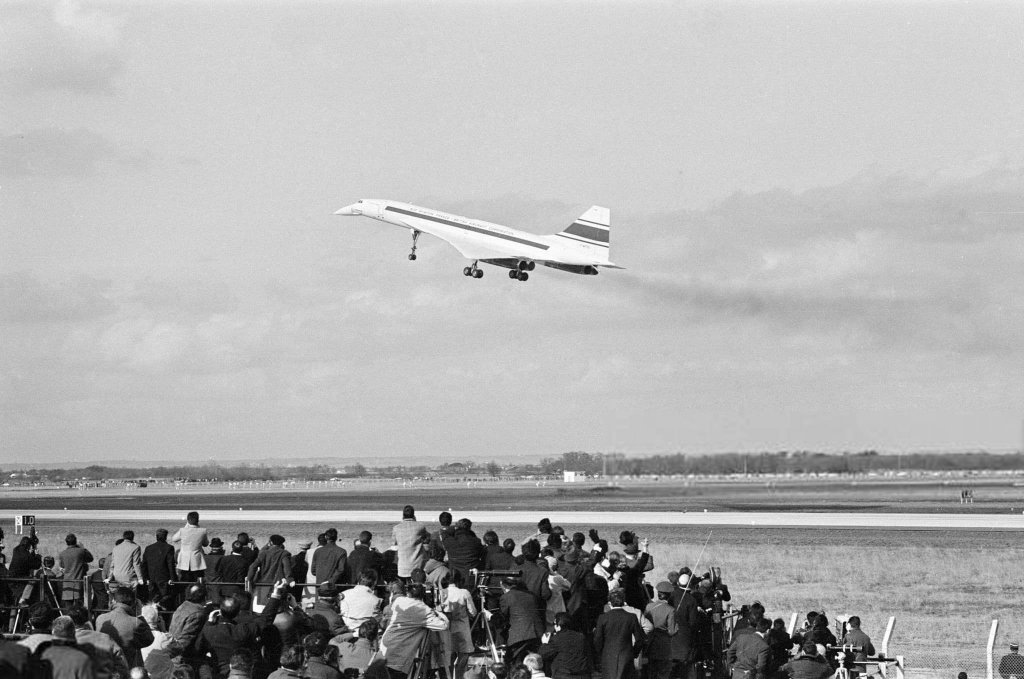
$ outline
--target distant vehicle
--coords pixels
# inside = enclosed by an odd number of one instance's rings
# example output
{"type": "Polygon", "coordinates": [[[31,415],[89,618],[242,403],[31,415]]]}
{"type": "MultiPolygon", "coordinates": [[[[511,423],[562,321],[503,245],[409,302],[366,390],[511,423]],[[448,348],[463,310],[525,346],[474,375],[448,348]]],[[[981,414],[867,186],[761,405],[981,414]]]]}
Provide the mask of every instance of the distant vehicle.
{"type": "Polygon", "coordinates": [[[408,260],[416,260],[418,237],[425,232],[448,242],[473,263],[462,270],[466,277],[483,278],[480,262],[509,269],[509,278],[525,282],[538,263],[559,270],[582,275],[597,275],[599,268],[624,269],[609,260],[610,238],[610,209],[595,205],[558,234],[541,236],[480,220],[455,215],[396,201],[375,199],[364,199],[335,211],[336,215],[368,217],[408,229],[412,232],[413,244],[408,260]]]}

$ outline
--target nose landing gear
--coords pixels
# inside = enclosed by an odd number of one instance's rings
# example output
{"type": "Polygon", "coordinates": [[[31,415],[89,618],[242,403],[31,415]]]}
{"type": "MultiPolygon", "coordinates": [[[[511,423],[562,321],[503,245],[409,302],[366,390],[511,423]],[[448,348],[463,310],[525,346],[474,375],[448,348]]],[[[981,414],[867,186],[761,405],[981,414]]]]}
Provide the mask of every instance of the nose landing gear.
{"type": "Polygon", "coordinates": [[[408,256],[409,261],[415,261],[417,258],[416,252],[417,246],[417,242],[421,232],[417,230],[413,230],[412,233],[413,242],[410,254],[408,256]]]}

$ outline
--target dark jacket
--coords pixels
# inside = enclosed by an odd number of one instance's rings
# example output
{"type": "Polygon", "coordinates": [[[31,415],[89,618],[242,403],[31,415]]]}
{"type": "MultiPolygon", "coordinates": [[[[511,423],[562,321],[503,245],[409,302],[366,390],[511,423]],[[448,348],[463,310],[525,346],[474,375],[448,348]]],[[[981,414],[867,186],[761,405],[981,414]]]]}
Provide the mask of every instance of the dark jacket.
{"type": "Polygon", "coordinates": [[[694,596],[690,591],[685,591],[674,610],[674,618],[677,630],[676,634],[671,637],[670,645],[672,659],[690,663],[694,658],[694,651],[699,621],[698,606],[694,596]]]}
{"type": "Polygon", "coordinates": [[[601,660],[603,679],[619,679],[632,676],[635,672],[633,666],[633,660],[640,652],[646,641],[646,636],[638,620],[636,615],[621,608],[612,608],[598,618],[594,634],[595,650],[601,660]]]}
{"type": "Polygon", "coordinates": [[[220,619],[214,624],[207,623],[202,629],[197,646],[200,654],[210,653],[213,665],[217,668],[220,676],[226,676],[229,671],[229,661],[232,654],[241,647],[258,652],[260,636],[264,629],[272,624],[281,603],[281,599],[270,597],[261,615],[244,618],[240,616],[235,620],[220,619]]]}
{"type": "Polygon", "coordinates": [[[348,584],[358,584],[359,574],[366,569],[371,569],[375,571],[377,575],[378,582],[382,582],[382,571],[384,560],[383,555],[375,549],[361,545],[354,547],[347,557],[348,584]]]}
{"type": "MultiPolygon", "coordinates": [[[[223,557],[216,565],[216,571],[218,578],[218,582],[227,583],[242,583],[247,576],[249,564],[244,555],[240,555],[230,554],[223,557]]],[[[225,597],[242,590],[242,585],[219,585],[219,592],[221,597],[225,597]]]]}
{"type": "Polygon", "coordinates": [[[816,656],[812,657],[802,655],[783,665],[781,669],[784,672],[792,679],[825,679],[833,674],[834,671],[825,659],[821,656],[816,656]]]}
{"type": "Polygon", "coordinates": [[[569,629],[563,629],[552,635],[548,643],[542,645],[539,651],[545,662],[550,664],[553,679],[583,675],[589,679],[593,671],[593,654],[590,642],[582,633],[569,629]]]}
{"type": "Polygon", "coordinates": [[[462,573],[465,583],[471,582],[469,570],[482,567],[485,550],[482,543],[472,530],[457,528],[451,536],[443,538],[442,543],[444,548],[447,553],[449,566],[452,570],[462,573]]]}
{"type": "Polygon", "coordinates": [[[532,592],[516,588],[504,593],[500,601],[500,610],[508,625],[508,631],[507,644],[512,645],[520,642],[540,638],[545,632],[544,613],[544,606],[532,592]]]}
{"type": "Polygon", "coordinates": [[[514,556],[504,551],[500,545],[489,545],[485,547],[484,566],[484,570],[520,570],[516,564],[514,556]]]}
{"type": "Polygon", "coordinates": [[[643,611],[651,600],[643,584],[643,575],[649,561],[650,555],[644,551],[629,568],[623,572],[620,584],[625,594],[626,604],[643,611]]]}
{"type": "Polygon", "coordinates": [[[549,572],[545,562],[543,566],[534,561],[524,560],[519,567],[522,572],[522,581],[527,590],[532,593],[541,600],[540,607],[546,606],[545,602],[552,597],[548,580],[549,572]]]}
{"type": "Polygon", "coordinates": [[[765,679],[769,656],[769,647],[767,641],[759,634],[753,632],[735,636],[727,652],[727,659],[731,668],[733,677],[737,677],[741,673],[750,679],[765,679]]]}
{"type": "Polygon", "coordinates": [[[175,576],[175,548],[166,542],[157,541],[147,546],[142,555],[142,571],[144,579],[165,585],[175,576]]]}
{"type": "Polygon", "coordinates": [[[318,583],[328,582],[335,585],[344,582],[344,576],[346,567],[347,551],[333,543],[329,542],[314,552],[310,568],[318,583]]]}

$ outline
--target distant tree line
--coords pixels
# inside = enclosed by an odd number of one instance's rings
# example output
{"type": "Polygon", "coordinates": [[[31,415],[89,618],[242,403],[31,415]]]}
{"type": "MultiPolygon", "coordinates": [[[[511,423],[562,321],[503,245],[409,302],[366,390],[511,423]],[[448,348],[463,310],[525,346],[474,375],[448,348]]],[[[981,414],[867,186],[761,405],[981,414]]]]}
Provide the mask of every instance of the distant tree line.
{"type": "Polygon", "coordinates": [[[496,462],[452,462],[432,467],[427,465],[409,466],[396,465],[368,468],[359,462],[339,468],[333,465],[282,466],[263,464],[220,465],[212,463],[149,467],[120,467],[93,465],[81,468],[53,469],[32,469],[15,472],[0,472],[4,478],[16,483],[72,483],[85,481],[167,479],[187,481],[239,482],[295,479],[317,481],[335,478],[437,476],[445,477],[559,475],[564,471],[583,472],[592,476],[601,474],[633,476],[655,475],[798,474],[853,474],[901,471],[993,471],[1024,470],[1024,453],[885,453],[867,450],[840,454],[805,451],[784,451],[753,453],[724,453],[701,455],[662,455],[650,457],[630,457],[617,453],[606,454],[571,451],[556,457],[542,459],[538,464],[502,465],[496,462]]]}

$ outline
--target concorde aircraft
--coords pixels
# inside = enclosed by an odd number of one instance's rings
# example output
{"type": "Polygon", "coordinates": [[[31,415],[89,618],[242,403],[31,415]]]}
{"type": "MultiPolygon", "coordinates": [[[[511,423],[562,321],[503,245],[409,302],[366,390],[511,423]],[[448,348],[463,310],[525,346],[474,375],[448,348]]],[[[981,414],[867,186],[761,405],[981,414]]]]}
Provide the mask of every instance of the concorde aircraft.
{"type": "Polygon", "coordinates": [[[484,273],[478,264],[485,263],[509,269],[509,279],[526,281],[538,263],[555,269],[583,275],[597,275],[599,267],[623,269],[609,260],[610,212],[608,208],[593,206],[558,234],[541,236],[480,220],[450,214],[397,201],[374,199],[364,199],[335,211],[336,215],[368,217],[409,229],[412,234],[412,249],[407,259],[415,261],[418,238],[423,233],[428,233],[448,242],[473,263],[463,269],[463,275],[481,279],[484,273]]]}

